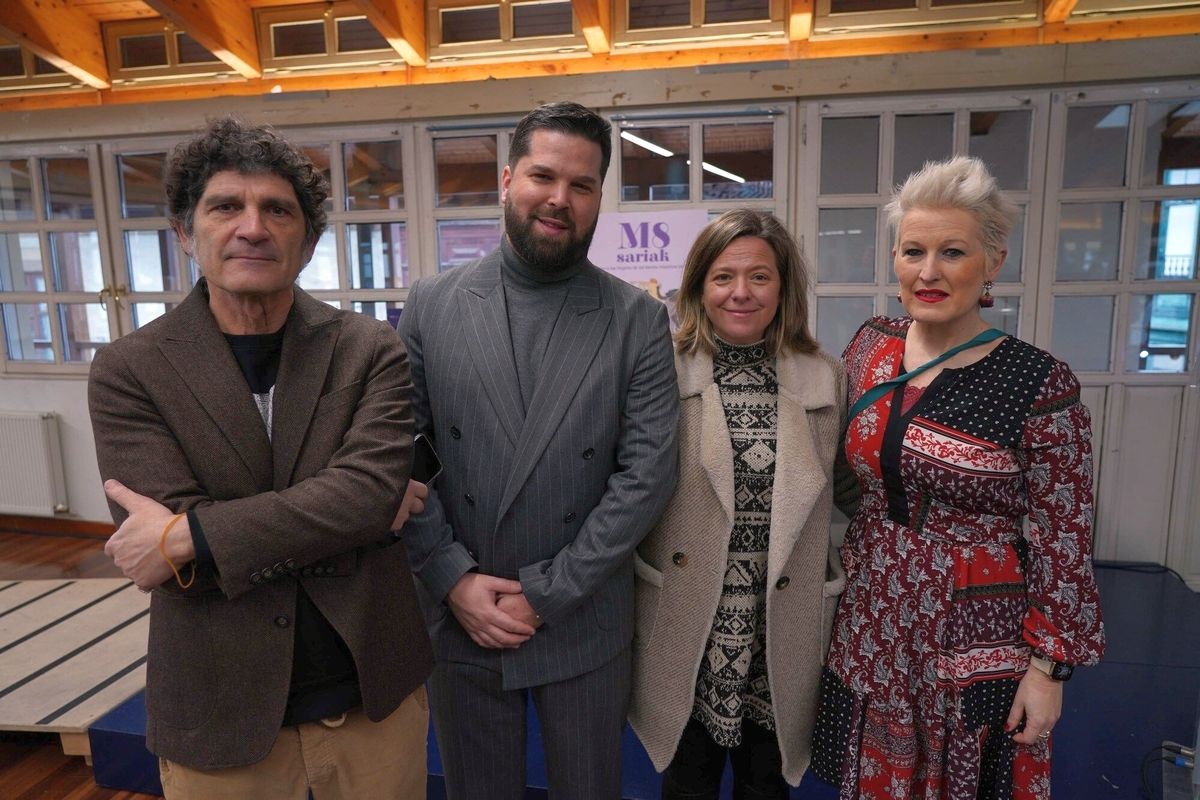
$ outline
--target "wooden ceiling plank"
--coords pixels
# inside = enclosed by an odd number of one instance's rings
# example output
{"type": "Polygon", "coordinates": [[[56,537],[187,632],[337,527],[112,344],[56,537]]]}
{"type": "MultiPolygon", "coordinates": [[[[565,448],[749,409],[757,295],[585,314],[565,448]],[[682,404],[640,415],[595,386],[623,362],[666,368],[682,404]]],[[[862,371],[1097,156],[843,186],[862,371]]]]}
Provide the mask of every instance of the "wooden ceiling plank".
{"type": "Polygon", "coordinates": [[[1077,4],[1078,0],[1044,0],[1043,5],[1043,21],[1049,23],[1058,23],[1066,21],[1077,4]]]}
{"type": "Polygon", "coordinates": [[[247,78],[261,78],[262,70],[252,10],[241,0],[144,0],[147,4],[180,30],[184,31],[240,75],[247,78]]]}
{"type": "Polygon", "coordinates": [[[815,0],[789,0],[787,27],[789,42],[800,42],[808,40],[812,33],[814,16],[815,0]]]}
{"type": "Polygon", "coordinates": [[[406,63],[412,66],[424,66],[428,59],[424,4],[422,0],[354,0],[359,9],[406,63]]]}
{"type": "Polygon", "coordinates": [[[97,89],[108,89],[111,85],[99,23],[64,0],[6,0],[0,3],[0,32],[10,39],[19,43],[88,86],[97,89]]]}
{"type": "Polygon", "coordinates": [[[610,52],[612,47],[612,10],[610,0],[572,0],[572,5],[575,15],[578,20],[590,53],[595,54],[605,54],[610,52]]]}

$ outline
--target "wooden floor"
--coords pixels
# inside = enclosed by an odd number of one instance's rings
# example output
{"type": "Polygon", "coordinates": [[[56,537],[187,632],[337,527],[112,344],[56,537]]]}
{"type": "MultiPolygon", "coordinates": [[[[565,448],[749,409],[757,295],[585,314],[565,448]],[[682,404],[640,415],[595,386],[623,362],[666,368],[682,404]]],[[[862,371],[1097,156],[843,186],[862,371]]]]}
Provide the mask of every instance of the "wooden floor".
{"type": "MultiPolygon", "coordinates": [[[[103,789],[95,785],[90,768],[81,757],[64,756],[57,736],[13,733],[0,733],[0,784],[4,800],[153,800],[151,795],[103,789]]],[[[91,537],[71,537],[48,534],[28,534],[0,531],[0,579],[116,578],[122,576],[103,553],[104,539],[91,537]]]]}

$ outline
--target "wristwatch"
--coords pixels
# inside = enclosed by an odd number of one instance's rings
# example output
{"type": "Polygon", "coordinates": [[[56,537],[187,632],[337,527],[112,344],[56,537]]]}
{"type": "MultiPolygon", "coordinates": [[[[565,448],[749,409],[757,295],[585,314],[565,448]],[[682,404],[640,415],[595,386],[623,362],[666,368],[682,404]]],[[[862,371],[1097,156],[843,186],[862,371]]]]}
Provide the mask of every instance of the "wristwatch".
{"type": "Polygon", "coordinates": [[[1070,679],[1073,673],[1074,666],[1061,662],[1057,662],[1036,654],[1031,654],[1030,659],[1030,665],[1042,672],[1053,680],[1062,682],[1070,679]]]}

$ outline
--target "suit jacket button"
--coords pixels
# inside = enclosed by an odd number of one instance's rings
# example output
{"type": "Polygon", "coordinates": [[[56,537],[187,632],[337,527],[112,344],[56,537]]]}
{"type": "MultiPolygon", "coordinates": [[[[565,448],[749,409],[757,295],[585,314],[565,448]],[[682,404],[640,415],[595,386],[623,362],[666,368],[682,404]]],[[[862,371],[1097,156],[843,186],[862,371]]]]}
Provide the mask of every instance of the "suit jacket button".
{"type": "Polygon", "coordinates": [[[322,569],[323,574],[329,576],[333,575],[337,569],[332,565],[325,565],[322,569]]]}
{"type": "Polygon", "coordinates": [[[672,562],[677,566],[682,567],[686,567],[688,562],[688,558],[684,552],[675,552],[672,557],[672,562]]]}
{"type": "Polygon", "coordinates": [[[263,579],[261,574],[257,570],[249,575],[249,581],[253,584],[260,584],[263,579]]]}
{"type": "Polygon", "coordinates": [[[564,517],[563,520],[564,523],[569,523],[573,521],[576,517],[576,513],[572,511],[567,513],[564,517]]]}
{"type": "Polygon", "coordinates": [[[456,440],[461,438],[461,433],[459,429],[455,426],[451,426],[449,430],[451,437],[456,440]]]}
{"type": "Polygon", "coordinates": [[[300,575],[303,577],[308,577],[313,574],[313,570],[311,566],[305,566],[300,569],[300,575]]]}
{"type": "Polygon", "coordinates": [[[585,460],[591,460],[594,456],[595,452],[594,449],[589,447],[582,453],[582,458],[585,460]]]}
{"type": "Polygon", "coordinates": [[[280,628],[286,628],[290,626],[290,621],[288,617],[284,615],[280,615],[274,618],[274,624],[280,628]]]}
{"type": "Polygon", "coordinates": [[[474,506],[475,500],[473,496],[469,493],[465,493],[463,496],[465,502],[470,506],[474,506]]]}
{"type": "Polygon", "coordinates": [[[274,571],[270,566],[261,570],[261,576],[263,580],[270,580],[274,578],[274,571]]]}
{"type": "Polygon", "coordinates": [[[294,559],[289,558],[284,562],[284,568],[289,571],[295,570],[296,566],[294,559]]]}
{"type": "Polygon", "coordinates": [[[777,580],[776,585],[777,590],[783,590],[788,586],[790,582],[790,578],[787,576],[782,576],[777,580]]]}

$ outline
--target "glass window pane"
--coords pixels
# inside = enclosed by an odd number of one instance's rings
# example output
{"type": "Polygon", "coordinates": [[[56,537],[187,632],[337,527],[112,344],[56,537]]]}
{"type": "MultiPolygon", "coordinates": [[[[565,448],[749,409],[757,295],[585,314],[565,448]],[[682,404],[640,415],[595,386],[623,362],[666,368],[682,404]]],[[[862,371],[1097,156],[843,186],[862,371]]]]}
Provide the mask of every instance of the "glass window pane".
{"type": "Polygon", "coordinates": [[[1104,202],[1100,203],[1062,203],[1060,209],[1056,279],[1066,281],[1111,280],[1116,278],[1120,247],[1121,202],[1104,202]]]}
{"type": "Polygon", "coordinates": [[[0,221],[25,220],[34,218],[34,212],[32,196],[32,186],[28,159],[0,160],[0,221]]]}
{"type": "Polygon", "coordinates": [[[133,303],[131,309],[132,316],[135,329],[143,326],[156,319],[177,306],[177,303],[166,303],[153,302],[149,303],[133,303]]]}
{"type": "Polygon", "coordinates": [[[365,288],[399,288],[408,286],[408,257],[406,235],[406,226],[402,223],[369,223],[346,226],[347,257],[350,273],[351,286],[356,289],[365,288]]]}
{"type": "Polygon", "coordinates": [[[337,45],[337,51],[342,53],[355,52],[391,50],[387,39],[364,17],[336,19],[337,45]]]}
{"type": "Polygon", "coordinates": [[[834,14],[841,13],[866,12],[888,10],[913,9],[917,7],[917,0],[830,0],[830,12],[834,14]]]}
{"type": "Polygon", "coordinates": [[[768,199],[773,197],[774,123],[764,123],[717,124],[703,125],[703,199],[768,199]]]}
{"type": "Polygon", "coordinates": [[[45,282],[42,268],[40,240],[36,233],[0,233],[0,291],[12,292],[33,291],[45,291],[45,282]]]}
{"type": "Polygon", "coordinates": [[[1020,204],[1019,209],[1020,213],[1007,242],[1008,254],[996,279],[997,283],[1021,281],[1025,230],[1026,206],[1020,204]]]}
{"type": "Polygon", "coordinates": [[[438,251],[438,270],[442,271],[465,264],[485,256],[499,245],[501,236],[501,224],[499,220],[442,220],[437,223],[438,251]]]}
{"type": "Polygon", "coordinates": [[[715,24],[751,21],[765,21],[770,19],[770,0],[705,0],[704,7],[704,24],[715,24]]]}
{"type": "Polygon", "coordinates": [[[166,48],[166,39],[162,33],[121,37],[119,41],[119,45],[121,67],[125,69],[131,69],[164,66],[168,63],[166,48]]]}
{"type": "Polygon", "coordinates": [[[1143,185],[1179,185],[1200,183],[1200,100],[1148,103],[1147,112],[1147,130],[1142,180],[1143,185]]]}
{"type": "Polygon", "coordinates": [[[948,159],[953,153],[954,114],[897,115],[895,119],[895,137],[892,180],[894,186],[903,183],[909,175],[920,170],[927,161],[938,161],[948,159]]]}
{"type": "Polygon", "coordinates": [[[24,75],[24,69],[23,60],[20,47],[15,45],[10,46],[0,46],[0,77],[20,77],[24,75]]]}
{"type": "Polygon", "coordinates": [[[393,141],[348,143],[343,146],[346,205],[346,210],[380,209],[399,210],[404,209],[404,189],[400,140],[393,141]]]}
{"type": "Polygon", "coordinates": [[[48,158],[42,160],[43,182],[46,200],[47,217],[53,219],[94,219],[94,208],[88,162],[87,158],[48,158]]]}
{"type": "Polygon", "coordinates": [[[513,38],[521,38],[561,35],[569,35],[573,33],[572,7],[570,2],[543,2],[541,3],[521,3],[512,5],[513,25],[513,38]]]}
{"type": "Polygon", "coordinates": [[[1141,280],[1187,280],[1196,277],[1196,266],[1200,253],[1200,198],[1140,203],[1141,216],[1139,223],[1135,278],[1141,280]]]}
{"type": "Polygon", "coordinates": [[[119,155],[117,159],[123,217],[128,218],[153,217],[165,217],[168,213],[164,187],[165,153],[119,155]]]}
{"type": "Polygon", "coordinates": [[[885,315],[892,318],[897,318],[909,315],[899,299],[894,293],[887,295],[885,304],[886,306],[885,315]]]}
{"type": "Polygon", "coordinates": [[[324,21],[280,24],[271,25],[273,50],[275,58],[324,54],[326,50],[324,21]]]}
{"type": "Polygon", "coordinates": [[[685,126],[674,127],[632,128],[621,131],[622,201],[687,201],[690,197],[689,148],[689,128],[685,126]]]}
{"type": "Polygon", "coordinates": [[[111,341],[107,312],[100,303],[60,303],[58,308],[64,351],[64,361],[71,363],[90,363],[99,347],[111,341]]]}
{"type": "Polygon", "coordinates": [[[1130,105],[1112,105],[1108,106],[1077,106],[1068,109],[1067,129],[1063,157],[1063,188],[1112,187],[1124,186],[1125,181],[1126,147],[1129,133],[1130,105]]]}
{"type": "Polygon", "coordinates": [[[628,29],[633,30],[668,27],[691,26],[691,5],[690,0],[628,0],[628,29]]]}
{"type": "Polygon", "coordinates": [[[1059,296],[1054,298],[1051,351],[1056,358],[1064,361],[1075,371],[1107,371],[1110,367],[1110,346],[1113,322],[1114,296],[1059,296]]]}
{"type": "Polygon", "coordinates": [[[330,163],[330,149],[329,145],[310,144],[300,146],[300,148],[318,170],[323,174],[330,189],[330,194],[322,205],[327,212],[334,210],[333,191],[330,163]]]}
{"type": "Polygon", "coordinates": [[[501,39],[500,29],[499,6],[489,6],[459,9],[443,9],[440,14],[441,24],[441,41],[447,44],[483,41],[492,41],[501,39]]]}
{"type": "Polygon", "coordinates": [[[35,303],[31,304],[17,303],[15,304],[0,304],[0,315],[3,319],[3,324],[7,346],[7,356],[10,361],[54,362],[54,356],[49,319],[49,307],[47,303],[35,303]]]}
{"type": "Polygon", "coordinates": [[[845,208],[841,209],[820,209],[817,252],[818,278],[819,283],[874,283],[876,279],[876,208],[845,208]]]}
{"type": "Polygon", "coordinates": [[[180,64],[188,64],[219,63],[220,59],[201,45],[192,37],[184,32],[176,32],[176,40],[180,64]]]}
{"type": "Polygon", "coordinates": [[[191,286],[185,260],[181,258],[176,235],[172,229],[125,231],[124,238],[126,257],[126,271],[130,290],[136,292],[184,292],[191,286]]]}
{"type": "Polygon", "coordinates": [[[50,244],[52,259],[52,267],[55,278],[55,286],[58,291],[75,291],[98,292],[104,287],[103,275],[100,254],[98,233],[94,231],[73,232],[54,232],[50,234],[50,244]]]}
{"type": "Polygon", "coordinates": [[[404,305],[403,301],[394,300],[390,301],[354,301],[351,305],[353,311],[370,316],[378,320],[388,322],[394,326],[398,323],[400,313],[404,305]]]}
{"type": "Polygon", "coordinates": [[[980,309],[981,316],[988,325],[1001,330],[1010,335],[1019,336],[1019,327],[1021,298],[1016,296],[993,295],[995,302],[993,307],[980,309]]]}
{"type": "Polygon", "coordinates": [[[499,204],[497,161],[497,140],[495,135],[442,138],[434,140],[434,150],[437,190],[437,206],[442,207],[471,206],[490,206],[499,204]]]}
{"type": "Polygon", "coordinates": [[[816,336],[823,349],[832,354],[841,354],[861,324],[874,314],[874,297],[848,297],[818,296],[817,304],[816,336]]]}
{"type": "Polygon", "coordinates": [[[878,159],[880,123],[878,117],[826,118],[822,120],[820,194],[830,194],[873,193],[877,191],[878,159]]]}
{"type": "Polygon", "coordinates": [[[298,277],[297,284],[306,291],[323,290],[336,290],[340,288],[336,250],[336,238],[334,230],[330,227],[326,229],[315,247],[313,256],[298,277]]]}
{"type": "Polygon", "coordinates": [[[982,159],[1001,187],[1008,190],[1025,190],[1029,184],[1029,167],[1031,112],[1019,110],[1004,111],[976,111],[971,113],[968,152],[982,159]]]}
{"type": "Polygon", "coordinates": [[[65,71],[39,56],[34,56],[34,74],[38,76],[49,75],[65,74],[65,71]]]}
{"type": "Polygon", "coordinates": [[[1189,294],[1135,294],[1130,297],[1130,317],[1126,348],[1125,370],[1132,372],[1186,372],[1188,368],[1188,347],[1193,296],[1189,294]]]}

